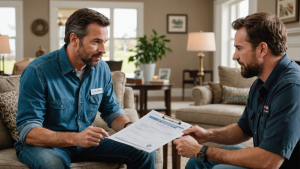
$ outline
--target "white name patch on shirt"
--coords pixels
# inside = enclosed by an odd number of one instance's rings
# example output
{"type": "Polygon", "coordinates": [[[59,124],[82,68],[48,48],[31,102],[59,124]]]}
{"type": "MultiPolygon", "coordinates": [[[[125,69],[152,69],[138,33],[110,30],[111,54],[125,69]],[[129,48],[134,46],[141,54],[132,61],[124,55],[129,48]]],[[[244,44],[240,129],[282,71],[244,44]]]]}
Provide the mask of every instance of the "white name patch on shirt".
{"type": "Polygon", "coordinates": [[[96,89],[92,89],[91,91],[91,95],[93,95],[103,93],[102,88],[98,88],[96,89]]]}

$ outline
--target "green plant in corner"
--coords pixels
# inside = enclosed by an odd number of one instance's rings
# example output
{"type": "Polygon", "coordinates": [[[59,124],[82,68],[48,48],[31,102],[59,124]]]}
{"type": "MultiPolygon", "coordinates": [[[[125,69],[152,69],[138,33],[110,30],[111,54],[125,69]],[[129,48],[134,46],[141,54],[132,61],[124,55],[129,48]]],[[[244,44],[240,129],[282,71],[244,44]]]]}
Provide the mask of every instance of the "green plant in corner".
{"type": "Polygon", "coordinates": [[[137,67],[142,64],[144,64],[155,63],[158,59],[161,60],[163,55],[164,56],[166,55],[166,51],[171,52],[173,51],[164,43],[166,42],[170,42],[170,40],[169,39],[165,39],[166,35],[157,36],[157,34],[155,30],[153,28],[152,32],[154,33],[154,36],[150,36],[152,37],[148,40],[146,35],[138,39],[138,44],[134,47],[137,49],[131,49],[128,51],[135,52],[136,52],[136,55],[132,56],[129,57],[128,62],[135,62],[135,66],[137,67]]]}

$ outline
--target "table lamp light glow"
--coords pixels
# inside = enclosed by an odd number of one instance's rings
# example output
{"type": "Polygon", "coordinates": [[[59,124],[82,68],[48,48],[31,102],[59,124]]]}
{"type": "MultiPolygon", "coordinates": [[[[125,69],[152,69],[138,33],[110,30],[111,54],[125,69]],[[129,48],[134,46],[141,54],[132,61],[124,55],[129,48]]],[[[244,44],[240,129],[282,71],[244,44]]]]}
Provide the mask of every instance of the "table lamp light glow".
{"type": "MultiPolygon", "coordinates": [[[[9,42],[9,37],[6,35],[0,35],[0,54],[9,53],[11,53],[9,42]]],[[[2,63],[2,68],[0,63],[0,65],[1,69],[0,70],[1,70],[0,73],[2,76],[4,73],[4,56],[3,56],[1,57],[0,58],[0,59],[2,63]]]]}

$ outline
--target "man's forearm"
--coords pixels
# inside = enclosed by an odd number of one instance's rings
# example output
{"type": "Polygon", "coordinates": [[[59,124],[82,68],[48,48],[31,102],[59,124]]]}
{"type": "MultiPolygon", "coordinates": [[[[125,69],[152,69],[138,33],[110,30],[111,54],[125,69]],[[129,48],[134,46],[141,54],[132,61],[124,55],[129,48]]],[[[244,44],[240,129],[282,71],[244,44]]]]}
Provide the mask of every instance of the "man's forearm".
{"type": "Polygon", "coordinates": [[[208,129],[208,142],[213,142],[221,144],[228,144],[226,145],[233,144],[238,144],[248,140],[251,138],[245,134],[244,133],[237,123],[236,123],[228,126],[216,129],[208,129]]]}
{"type": "Polygon", "coordinates": [[[78,133],[66,132],[58,132],[52,131],[48,129],[41,127],[35,127],[29,132],[28,133],[26,137],[26,144],[33,146],[38,146],[49,147],[58,148],[63,147],[76,146],[75,143],[75,135],[78,133]]]}
{"type": "Polygon", "coordinates": [[[232,165],[249,168],[279,168],[282,164],[285,158],[281,156],[270,152],[265,150],[258,147],[252,148],[248,148],[236,150],[227,150],[218,148],[210,147],[209,147],[206,152],[208,159],[209,160],[222,164],[227,164],[232,165]]]}
{"type": "Polygon", "coordinates": [[[117,132],[123,129],[125,124],[131,120],[125,115],[120,115],[118,116],[112,121],[111,126],[113,130],[117,132]]]}

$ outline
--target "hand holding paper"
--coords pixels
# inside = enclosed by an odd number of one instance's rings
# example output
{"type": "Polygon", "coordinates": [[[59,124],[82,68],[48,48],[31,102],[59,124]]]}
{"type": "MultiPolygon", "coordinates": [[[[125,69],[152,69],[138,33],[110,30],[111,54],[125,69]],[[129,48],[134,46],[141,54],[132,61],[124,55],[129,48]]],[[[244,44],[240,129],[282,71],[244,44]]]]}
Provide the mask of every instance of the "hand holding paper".
{"type": "Polygon", "coordinates": [[[115,134],[107,138],[117,141],[143,150],[147,152],[151,152],[169,142],[183,135],[182,131],[186,129],[191,127],[191,125],[183,122],[178,121],[175,119],[170,118],[153,110],[136,122],[115,134]]]}

